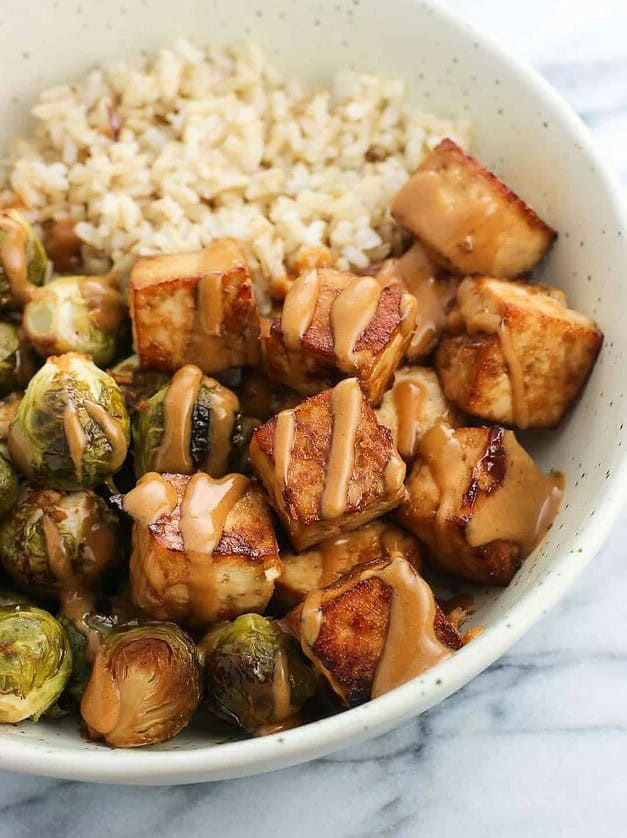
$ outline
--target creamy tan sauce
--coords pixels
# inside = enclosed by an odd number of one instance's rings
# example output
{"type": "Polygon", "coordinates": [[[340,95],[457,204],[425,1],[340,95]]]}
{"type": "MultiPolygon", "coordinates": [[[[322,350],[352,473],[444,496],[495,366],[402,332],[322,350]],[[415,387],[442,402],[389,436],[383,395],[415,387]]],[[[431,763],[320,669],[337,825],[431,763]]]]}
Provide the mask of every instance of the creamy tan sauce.
{"type": "Polygon", "coordinates": [[[434,625],[436,609],[434,596],[428,585],[402,556],[396,556],[385,568],[372,573],[392,589],[392,599],[387,634],[383,651],[377,667],[372,689],[373,699],[416,677],[451,655],[451,650],[437,639],[434,625]]]}
{"type": "Polygon", "coordinates": [[[506,321],[498,314],[485,310],[474,314],[466,320],[466,327],[470,335],[481,333],[495,334],[499,339],[505,362],[508,370],[511,392],[513,422],[518,427],[523,429],[529,426],[529,412],[522,363],[515,350],[506,321]]]}
{"type": "Polygon", "coordinates": [[[292,712],[291,697],[291,688],[289,678],[289,670],[287,656],[286,652],[281,648],[276,656],[272,687],[273,703],[274,704],[272,718],[274,722],[281,722],[290,716],[292,712]]]}
{"type": "Polygon", "coordinates": [[[64,431],[70,455],[76,470],[77,479],[81,481],[83,468],[82,461],[83,455],[87,445],[87,439],[74,404],[69,400],[63,414],[63,421],[64,431]]]}
{"type": "Polygon", "coordinates": [[[112,334],[117,332],[125,316],[125,305],[116,280],[112,277],[104,276],[94,276],[92,277],[85,277],[81,283],[81,293],[89,308],[89,316],[94,325],[103,332],[112,334]]]}
{"type": "Polygon", "coordinates": [[[430,470],[439,490],[440,496],[435,518],[435,536],[441,550],[446,553],[448,549],[448,539],[446,533],[447,520],[455,516],[458,507],[460,494],[460,479],[466,467],[463,450],[452,429],[441,423],[437,423],[425,434],[420,442],[420,453],[430,470]]]}
{"type": "Polygon", "coordinates": [[[321,503],[322,517],[326,519],[338,517],[343,514],[346,508],[348,496],[348,488],[354,465],[354,452],[356,435],[362,411],[362,393],[357,379],[351,378],[340,382],[333,390],[331,396],[332,426],[331,443],[321,503]]]}
{"type": "Polygon", "coordinates": [[[294,283],[287,294],[281,316],[281,330],[283,334],[283,342],[288,350],[297,351],[300,347],[301,339],[311,324],[313,319],[320,289],[320,279],[317,269],[301,275],[294,283]]]}
{"type": "Polygon", "coordinates": [[[175,473],[192,473],[194,470],[191,453],[192,418],[194,406],[202,385],[203,373],[197,366],[187,365],[177,371],[171,381],[163,403],[164,430],[160,444],[154,455],[152,466],[156,471],[175,473]]]}
{"type": "Polygon", "coordinates": [[[242,475],[232,474],[216,481],[202,472],[193,476],[187,485],[181,504],[180,528],[185,549],[188,554],[211,556],[222,535],[227,517],[235,505],[243,496],[250,484],[250,480],[242,475]]]}
{"type": "Polygon", "coordinates": [[[205,471],[214,477],[222,477],[227,471],[236,416],[240,409],[239,400],[233,392],[212,379],[206,378],[204,383],[211,388],[210,407],[211,411],[210,428],[210,441],[207,459],[205,465],[205,471]]]}
{"type": "Polygon", "coordinates": [[[174,487],[159,474],[151,472],[144,475],[133,489],[125,495],[123,503],[124,510],[140,525],[149,526],[162,518],[172,514],[178,504],[178,496],[174,487]]]}
{"type": "Polygon", "coordinates": [[[116,471],[121,467],[125,460],[128,448],[128,444],[120,423],[108,414],[106,410],[99,404],[88,400],[84,400],[84,407],[90,418],[98,424],[106,437],[112,449],[112,454],[110,465],[112,471],[116,471]]]}
{"type": "Polygon", "coordinates": [[[545,474],[526,457],[522,458],[513,432],[505,432],[503,439],[505,454],[505,473],[503,483],[483,498],[477,506],[466,527],[466,539],[471,547],[477,547],[495,540],[504,540],[520,545],[522,557],[528,556],[545,535],[559,510],[564,486],[563,477],[558,474],[545,474]]]}
{"type": "Polygon", "coordinates": [[[410,460],[414,458],[418,450],[418,443],[423,429],[421,421],[427,396],[427,390],[423,383],[417,380],[400,380],[395,383],[392,390],[392,397],[397,419],[396,440],[396,445],[402,457],[406,460],[410,460]]]}
{"type": "Polygon", "coordinates": [[[277,490],[277,501],[281,499],[283,491],[288,484],[291,453],[294,443],[296,428],[296,422],[294,410],[287,410],[277,414],[273,442],[273,452],[275,479],[277,490]]]}
{"type": "Polygon", "coordinates": [[[0,230],[3,234],[0,238],[0,259],[13,296],[20,305],[25,304],[33,298],[37,290],[35,286],[28,281],[28,261],[26,253],[27,233],[22,225],[8,215],[0,213],[0,230]]]}
{"type": "Polygon", "coordinates": [[[199,312],[201,329],[204,334],[212,336],[222,336],[223,314],[223,282],[224,274],[220,272],[212,272],[201,278],[199,285],[199,312]]]}
{"type": "Polygon", "coordinates": [[[381,285],[374,277],[364,277],[347,286],[333,301],[330,312],[330,321],[334,344],[334,349],[339,369],[350,372],[354,370],[355,347],[359,339],[373,319],[377,310],[382,289],[381,285]]]}

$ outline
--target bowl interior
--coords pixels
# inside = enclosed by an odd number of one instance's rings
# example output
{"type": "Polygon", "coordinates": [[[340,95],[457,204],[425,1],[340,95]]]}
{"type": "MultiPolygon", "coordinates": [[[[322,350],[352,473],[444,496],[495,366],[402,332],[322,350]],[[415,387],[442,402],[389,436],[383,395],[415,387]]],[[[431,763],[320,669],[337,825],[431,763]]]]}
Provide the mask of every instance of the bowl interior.
{"type": "Polygon", "coordinates": [[[327,82],[336,70],[348,67],[404,78],[411,101],[430,113],[468,117],[473,123],[473,151],[560,232],[558,242],[540,272],[541,278],[564,289],[572,305],[598,320],[607,340],[580,404],[557,432],[525,435],[524,440],[544,467],[563,470],[567,483],[564,505],[551,534],[506,590],[478,590],[481,607],[474,620],[487,628],[480,638],[434,672],[369,705],[278,737],[210,747],[232,735],[202,722],[166,745],[140,752],[113,752],[80,739],[76,722],[27,724],[0,730],[0,766],[78,778],[134,782],[170,782],[241,775],[308,758],[390,727],[401,719],[440,700],[491,662],[552,604],[594,552],[623,501],[626,479],[623,426],[625,413],[622,367],[627,338],[621,305],[626,246],[618,198],[590,148],[584,128],[542,82],[464,24],[426,3],[392,0],[332,0],[295,4],[286,0],[178,2],[128,0],[121,6],[91,2],[78,6],[74,0],[39,3],[36,12],[22,3],[10,3],[0,23],[0,47],[4,70],[0,101],[0,150],[13,136],[32,128],[28,113],[40,90],[78,76],[101,60],[165,46],[179,34],[201,42],[255,39],[283,71],[313,84],[327,82]]]}

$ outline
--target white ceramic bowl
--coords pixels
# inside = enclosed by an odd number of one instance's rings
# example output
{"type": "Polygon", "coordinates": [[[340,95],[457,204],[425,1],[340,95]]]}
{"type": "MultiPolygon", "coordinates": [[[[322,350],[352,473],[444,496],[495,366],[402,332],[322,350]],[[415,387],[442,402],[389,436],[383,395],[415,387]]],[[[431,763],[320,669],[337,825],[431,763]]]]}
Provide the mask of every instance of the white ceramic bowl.
{"type": "Polygon", "coordinates": [[[567,479],[566,501],[548,540],[524,566],[508,589],[483,592],[477,619],[487,630],[468,646],[431,671],[376,701],[317,723],[261,739],[217,743],[215,735],[196,727],[166,745],[142,750],[116,751],[81,740],[75,721],[0,728],[0,768],[78,779],[142,784],[177,783],[242,776],[294,764],[381,733],[436,704],[491,664],[552,606],[595,554],[624,503],[627,484],[627,445],[623,447],[625,414],[623,358],[627,347],[627,334],[622,307],[626,266],[625,220],[616,188],[594,152],[584,126],[541,78],[460,20],[432,4],[405,0],[328,0],[298,3],[287,0],[205,0],[200,4],[194,0],[123,0],[123,5],[72,0],[31,4],[10,1],[0,21],[0,52],[3,70],[0,97],[0,148],[12,135],[28,128],[28,111],[40,88],[71,79],[103,59],[166,44],[180,34],[201,40],[257,40],[283,69],[312,82],[323,81],[344,65],[405,78],[412,101],[437,114],[467,116],[474,122],[474,152],[527,199],[561,234],[544,270],[545,279],[565,289],[572,304],[598,320],[607,337],[602,353],[582,400],[557,433],[540,435],[530,441],[543,466],[563,469],[567,479]]]}

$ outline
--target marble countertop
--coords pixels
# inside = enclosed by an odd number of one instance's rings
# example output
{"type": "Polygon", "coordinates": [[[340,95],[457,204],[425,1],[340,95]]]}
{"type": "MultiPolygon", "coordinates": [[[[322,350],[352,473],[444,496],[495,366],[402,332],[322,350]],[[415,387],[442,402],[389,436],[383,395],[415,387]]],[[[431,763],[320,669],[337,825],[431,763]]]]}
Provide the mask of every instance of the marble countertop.
{"type": "MultiPolygon", "coordinates": [[[[625,780],[627,755],[627,576],[625,572],[626,514],[593,564],[559,605],[504,658],[448,701],[386,736],[309,764],[260,777],[205,785],[153,788],[102,787],[0,772],[0,836],[83,836],[97,833],[109,836],[292,836],[443,836],[526,838],[567,835],[571,838],[625,836],[627,819],[625,780]]],[[[627,185],[627,3],[623,0],[527,0],[523,3],[504,3],[500,0],[446,0],[449,4],[533,63],[582,115],[604,156],[627,185]]]]}

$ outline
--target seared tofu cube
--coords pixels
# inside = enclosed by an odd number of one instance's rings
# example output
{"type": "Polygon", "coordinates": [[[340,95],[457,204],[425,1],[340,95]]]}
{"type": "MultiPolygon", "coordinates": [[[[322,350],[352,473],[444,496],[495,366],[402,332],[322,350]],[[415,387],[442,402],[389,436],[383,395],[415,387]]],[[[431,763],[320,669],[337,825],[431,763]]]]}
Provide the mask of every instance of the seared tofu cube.
{"type": "Polygon", "coordinates": [[[344,379],[334,388],[307,399],[294,409],[283,411],[256,431],[251,442],[250,454],[253,467],[263,484],[278,515],[285,527],[295,549],[300,550],[371,521],[398,505],[405,496],[404,485],[405,465],[393,445],[391,432],[379,424],[373,411],[364,399],[357,379],[344,379]]]}
{"type": "Polygon", "coordinates": [[[286,297],[281,315],[262,331],[263,356],[269,377],[304,394],[312,394],[342,378],[353,376],[357,377],[368,400],[374,405],[379,402],[396,368],[402,361],[415,326],[416,303],[412,295],[396,287],[385,287],[373,277],[361,277],[337,270],[324,268],[310,271],[300,276],[291,287],[286,297]]]}
{"type": "Polygon", "coordinates": [[[187,364],[196,364],[206,373],[216,373],[235,366],[255,365],[259,359],[259,318],[253,295],[252,282],[244,251],[235,240],[215,240],[200,252],[139,258],[131,271],[129,290],[129,302],[133,326],[134,345],[142,368],[172,372],[187,364]]]}
{"type": "Polygon", "coordinates": [[[452,333],[444,336],[435,354],[436,369],[446,396],[461,409],[481,418],[522,428],[551,428],[558,424],[585,384],[601,347],[603,337],[593,320],[567,307],[562,292],[542,286],[483,277],[472,277],[464,280],[459,289],[456,308],[450,314],[452,333]]]}
{"type": "Polygon", "coordinates": [[[396,371],[392,388],[386,392],[376,414],[380,423],[391,430],[394,442],[401,456],[407,463],[411,463],[418,454],[420,441],[426,432],[437,422],[443,422],[451,426],[461,425],[461,417],[458,411],[450,405],[441,388],[435,371],[429,367],[404,367],[396,371]]]}
{"type": "Polygon", "coordinates": [[[124,507],[134,519],[130,568],[130,589],[133,602],[153,619],[173,621],[193,630],[202,630],[216,621],[232,619],[243,613],[264,611],[273,593],[275,580],[282,571],[270,510],[260,488],[244,475],[232,474],[217,480],[202,472],[193,476],[149,473],[125,496],[124,507]]]}
{"type": "Polygon", "coordinates": [[[394,198],[391,209],[396,220],[406,227],[434,252],[444,265],[461,274],[483,274],[512,278],[529,271],[539,262],[554,239],[556,234],[530,207],[495,176],[450,140],[445,138],[427,157],[394,198]]]}
{"type": "Polygon", "coordinates": [[[446,322],[446,316],[454,301],[459,282],[459,278],[442,268],[420,242],[416,242],[399,258],[386,260],[377,273],[377,279],[382,283],[411,293],[416,298],[416,325],[406,352],[406,359],[411,363],[422,363],[432,352],[435,347],[446,322]]]}
{"type": "Polygon", "coordinates": [[[461,639],[435,601],[432,591],[425,581],[402,555],[397,555],[357,566],[331,585],[310,593],[301,605],[287,616],[288,624],[299,639],[303,650],[318,671],[328,682],[343,704],[350,707],[377,697],[423,673],[462,646],[461,639]]]}
{"type": "Polygon", "coordinates": [[[396,519],[419,538],[428,548],[433,563],[440,569],[479,583],[507,585],[524,560],[542,539],[552,524],[561,500],[563,482],[560,474],[544,474],[518,442],[513,432],[500,427],[451,429],[437,424],[422,438],[420,456],[414,465],[406,484],[409,497],[395,513],[396,519]]]}
{"type": "Polygon", "coordinates": [[[420,545],[415,537],[399,527],[387,521],[376,521],[328,540],[300,553],[280,552],[284,571],[275,586],[275,602],[280,609],[288,610],[304,600],[309,592],[332,583],[355,566],[400,553],[420,572],[422,566],[420,545]]]}

